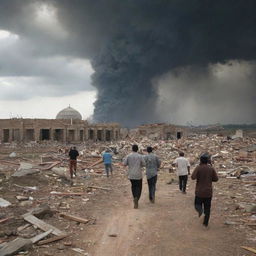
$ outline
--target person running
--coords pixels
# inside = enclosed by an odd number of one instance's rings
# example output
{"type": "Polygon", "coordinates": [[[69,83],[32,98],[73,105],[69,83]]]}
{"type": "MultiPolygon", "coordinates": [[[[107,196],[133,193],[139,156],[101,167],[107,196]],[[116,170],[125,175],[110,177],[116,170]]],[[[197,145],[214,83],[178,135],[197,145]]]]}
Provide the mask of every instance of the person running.
{"type": "Polygon", "coordinates": [[[109,176],[109,171],[111,174],[111,176],[113,171],[112,164],[112,155],[110,149],[106,149],[102,156],[104,165],[105,166],[105,170],[108,178],[109,176]]]}
{"type": "Polygon", "coordinates": [[[148,156],[147,154],[144,158],[146,165],[146,173],[148,185],[149,193],[149,199],[151,203],[155,203],[155,192],[156,188],[157,176],[158,168],[160,168],[161,163],[159,159],[152,151],[153,151],[152,147],[148,146],[150,147],[147,147],[148,156]]]}
{"type": "Polygon", "coordinates": [[[186,194],[186,188],[188,177],[189,174],[190,176],[190,164],[188,160],[184,157],[184,153],[182,152],[180,152],[179,155],[179,157],[174,160],[173,165],[174,166],[176,166],[177,170],[177,174],[179,178],[179,188],[182,193],[186,194]]]}
{"type": "Polygon", "coordinates": [[[193,172],[191,176],[192,180],[196,180],[195,196],[195,200],[194,202],[195,208],[198,213],[199,217],[201,216],[204,211],[204,219],[203,224],[206,228],[208,226],[210,215],[211,206],[212,194],[213,194],[212,187],[212,182],[216,182],[218,181],[218,177],[216,172],[214,168],[208,164],[209,160],[207,156],[203,154],[200,158],[200,165],[197,166],[193,172]]]}
{"type": "Polygon", "coordinates": [[[70,163],[69,161],[70,172],[70,176],[72,180],[73,178],[73,173],[76,177],[77,163],[77,158],[79,155],[78,150],[77,152],[76,147],[71,147],[70,152],[69,150],[70,163]]]}
{"type": "Polygon", "coordinates": [[[130,180],[131,184],[131,188],[133,196],[134,202],[134,208],[137,209],[138,207],[138,203],[141,195],[142,187],[142,177],[143,179],[142,172],[142,167],[145,166],[145,162],[144,157],[140,154],[138,152],[138,144],[137,146],[136,144],[132,146],[132,153],[131,153],[127,156],[125,158],[123,162],[124,166],[128,166],[128,179],[130,180]]]}

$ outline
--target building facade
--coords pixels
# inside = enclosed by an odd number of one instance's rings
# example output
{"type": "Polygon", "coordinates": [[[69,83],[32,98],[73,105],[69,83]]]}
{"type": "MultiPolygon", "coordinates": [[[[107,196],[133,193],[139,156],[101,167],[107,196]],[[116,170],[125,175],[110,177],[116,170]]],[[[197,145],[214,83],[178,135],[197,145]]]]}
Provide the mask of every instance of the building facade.
{"type": "Polygon", "coordinates": [[[0,119],[0,142],[4,143],[19,142],[25,142],[34,141],[38,142],[43,141],[56,141],[64,143],[77,143],[87,141],[109,141],[118,140],[120,137],[120,125],[116,123],[89,124],[86,120],[82,120],[80,113],[72,108],[68,107],[57,114],[56,119],[25,119],[21,118],[7,119],[0,119]]]}

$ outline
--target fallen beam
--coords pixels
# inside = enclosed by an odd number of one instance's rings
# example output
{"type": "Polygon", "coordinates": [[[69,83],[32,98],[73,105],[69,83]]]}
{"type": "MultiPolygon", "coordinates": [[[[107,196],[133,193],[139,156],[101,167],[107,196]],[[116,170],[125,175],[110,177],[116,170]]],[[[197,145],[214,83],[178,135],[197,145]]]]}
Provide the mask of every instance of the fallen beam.
{"type": "Polygon", "coordinates": [[[86,193],[82,193],[70,192],[71,193],[65,192],[59,192],[54,191],[50,192],[51,195],[64,196],[81,196],[85,194],[86,193]]]}
{"type": "Polygon", "coordinates": [[[41,240],[47,236],[51,233],[52,233],[53,229],[51,229],[34,237],[30,239],[33,244],[41,240]]]}
{"type": "Polygon", "coordinates": [[[17,238],[12,241],[5,244],[0,250],[0,255],[3,256],[9,256],[14,255],[20,251],[23,250],[27,250],[31,248],[32,246],[32,242],[30,239],[18,238],[17,238]]]}
{"type": "Polygon", "coordinates": [[[44,171],[45,170],[49,170],[56,166],[57,165],[61,163],[61,161],[57,161],[59,162],[55,162],[50,165],[50,166],[43,168],[40,169],[44,171]]]}
{"type": "Polygon", "coordinates": [[[32,215],[28,213],[23,215],[24,220],[25,220],[30,223],[36,226],[42,230],[45,231],[47,231],[51,229],[53,230],[52,233],[57,236],[66,235],[66,233],[60,230],[49,224],[48,224],[32,215]]]}
{"type": "Polygon", "coordinates": [[[5,219],[0,219],[0,224],[5,222],[11,218],[3,218],[5,219]]]}
{"type": "Polygon", "coordinates": [[[252,252],[256,254],[256,249],[250,247],[242,246],[240,247],[248,251],[252,252]]]}
{"type": "Polygon", "coordinates": [[[63,214],[65,213],[60,213],[60,217],[64,217],[63,218],[71,220],[82,223],[86,223],[85,224],[89,222],[89,221],[90,220],[79,217],[71,215],[63,214]]]}
{"type": "Polygon", "coordinates": [[[61,240],[67,237],[69,235],[63,235],[61,236],[56,236],[52,238],[46,239],[47,240],[40,241],[36,244],[41,245],[42,245],[50,243],[61,240]]]}
{"type": "Polygon", "coordinates": [[[94,186],[88,186],[88,188],[96,189],[107,190],[105,191],[109,191],[112,189],[102,187],[94,186]]]}

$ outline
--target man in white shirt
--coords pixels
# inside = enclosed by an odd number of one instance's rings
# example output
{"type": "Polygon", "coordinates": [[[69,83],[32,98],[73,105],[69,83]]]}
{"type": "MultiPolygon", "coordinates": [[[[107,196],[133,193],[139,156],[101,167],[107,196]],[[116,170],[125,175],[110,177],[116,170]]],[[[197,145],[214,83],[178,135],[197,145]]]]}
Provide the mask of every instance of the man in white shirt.
{"type": "Polygon", "coordinates": [[[138,202],[140,198],[142,189],[142,177],[143,179],[142,171],[142,167],[145,166],[145,161],[142,155],[138,153],[137,154],[138,149],[138,145],[133,145],[132,148],[132,153],[131,153],[125,158],[123,162],[124,166],[128,166],[128,179],[130,180],[131,184],[131,188],[134,200],[134,208],[137,209],[138,207],[138,202]]]}
{"type": "Polygon", "coordinates": [[[176,166],[177,172],[177,174],[179,178],[179,187],[180,191],[182,191],[185,195],[186,193],[186,188],[188,177],[189,174],[190,176],[190,164],[188,160],[184,157],[184,153],[182,152],[180,152],[179,155],[179,157],[175,159],[174,163],[173,161],[173,166],[176,166]]]}

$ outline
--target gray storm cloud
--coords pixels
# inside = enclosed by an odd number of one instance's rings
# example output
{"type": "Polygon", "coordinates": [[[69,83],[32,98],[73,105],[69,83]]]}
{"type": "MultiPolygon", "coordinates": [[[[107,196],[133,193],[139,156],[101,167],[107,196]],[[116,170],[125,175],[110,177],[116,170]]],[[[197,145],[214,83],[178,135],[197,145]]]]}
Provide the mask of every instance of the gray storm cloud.
{"type": "Polygon", "coordinates": [[[256,56],[256,21],[255,10],[256,4],[254,0],[243,1],[217,0],[213,1],[185,0],[107,0],[85,0],[25,1],[1,0],[0,5],[6,11],[0,17],[0,23],[6,24],[7,29],[21,32],[32,40],[40,45],[40,51],[35,50],[36,54],[49,54],[56,52],[89,59],[95,72],[92,77],[92,84],[97,90],[97,99],[95,103],[94,121],[116,121],[128,126],[136,125],[141,123],[173,120],[177,122],[184,122],[192,119],[201,122],[206,118],[211,122],[212,120],[244,122],[255,122],[255,115],[250,110],[255,107],[255,101],[252,97],[256,91],[254,73],[250,72],[241,80],[243,84],[232,83],[232,71],[228,79],[218,78],[219,72],[214,72],[212,68],[230,62],[248,61],[249,65],[253,67],[256,56]],[[66,33],[55,38],[48,34],[39,34],[37,30],[30,25],[28,18],[30,14],[29,10],[34,4],[41,5],[46,3],[54,7],[60,23],[66,33]],[[241,110],[231,118],[232,114],[216,110],[212,111],[213,106],[210,102],[225,106],[232,111],[238,100],[241,110]],[[179,118],[180,114],[190,107],[184,108],[190,103],[192,111],[179,118]],[[11,12],[20,22],[16,24],[10,17],[11,12]],[[181,97],[184,90],[187,97],[181,97]],[[206,110],[199,112],[201,106],[206,110]],[[174,95],[181,98],[178,101],[174,95]],[[169,95],[170,102],[165,95],[169,95]],[[209,109],[209,115],[206,114],[209,109]]]}

